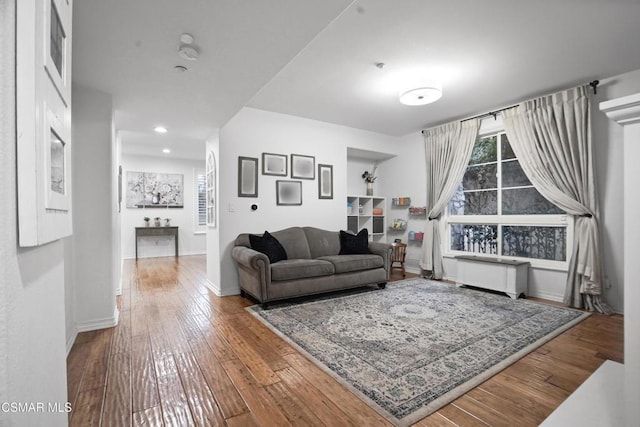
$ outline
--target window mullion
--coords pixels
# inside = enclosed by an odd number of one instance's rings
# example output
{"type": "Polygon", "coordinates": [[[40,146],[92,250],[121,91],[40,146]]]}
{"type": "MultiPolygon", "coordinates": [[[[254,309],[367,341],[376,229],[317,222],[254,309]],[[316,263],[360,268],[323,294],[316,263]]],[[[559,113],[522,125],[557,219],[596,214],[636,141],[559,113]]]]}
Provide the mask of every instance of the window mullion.
{"type": "Polygon", "coordinates": [[[501,256],[503,252],[502,249],[502,140],[501,135],[502,134],[498,133],[497,138],[496,154],[498,163],[497,168],[497,204],[498,202],[497,211],[497,218],[498,222],[497,227],[497,255],[501,256]]]}

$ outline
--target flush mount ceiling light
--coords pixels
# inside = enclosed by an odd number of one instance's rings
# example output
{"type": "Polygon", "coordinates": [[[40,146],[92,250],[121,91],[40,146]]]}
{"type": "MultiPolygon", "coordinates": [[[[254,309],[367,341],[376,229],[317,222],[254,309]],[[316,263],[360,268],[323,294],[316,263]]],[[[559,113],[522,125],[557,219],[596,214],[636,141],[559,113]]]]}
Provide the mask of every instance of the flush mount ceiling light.
{"type": "Polygon", "coordinates": [[[171,150],[167,148],[164,148],[162,151],[163,153],[168,154],[172,151],[171,150]]]}
{"type": "Polygon", "coordinates": [[[155,132],[163,134],[168,132],[168,131],[165,127],[161,126],[158,126],[154,128],[154,130],[155,132]]]}
{"type": "Polygon", "coordinates": [[[398,67],[392,67],[387,71],[387,64],[381,62],[373,63],[378,69],[383,70],[384,74],[379,83],[380,91],[386,95],[396,94],[403,105],[416,106],[424,105],[435,102],[442,97],[442,77],[447,74],[439,67],[416,66],[408,68],[398,67]]]}
{"type": "Polygon", "coordinates": [[[412,106],[417,106],[429,104],[436,101],[442,97],[442,89],[439,85],[431,84],[417,87],[401,92],[399,95],[400,102],[405,105],[412,106]]]}
{"type": "Polygon", "coordinates": [[[194,40],[193,36],[187,33],[183,33],[180,37],[180,42],[177,48],[179,56],[184,59],[193,61],[198,59],[200,55],[199,50],[197,46],[193,44],[194,40]]]}

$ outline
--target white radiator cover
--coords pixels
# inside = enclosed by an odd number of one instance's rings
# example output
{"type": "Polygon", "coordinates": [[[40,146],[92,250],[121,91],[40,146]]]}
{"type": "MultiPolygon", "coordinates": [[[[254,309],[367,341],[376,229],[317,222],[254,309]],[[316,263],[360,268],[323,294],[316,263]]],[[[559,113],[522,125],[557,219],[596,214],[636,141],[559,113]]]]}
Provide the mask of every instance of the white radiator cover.
{"type": "Polygon", "coordinates": [[[522,294],[528,295],[528,272],[530,263],[518,261],[502,259],[485,258],[474,256],[456,256],[457,265],[456,284],[459,286],[467,285],[506,293],[513,299],[517,298],[522,294]]]}

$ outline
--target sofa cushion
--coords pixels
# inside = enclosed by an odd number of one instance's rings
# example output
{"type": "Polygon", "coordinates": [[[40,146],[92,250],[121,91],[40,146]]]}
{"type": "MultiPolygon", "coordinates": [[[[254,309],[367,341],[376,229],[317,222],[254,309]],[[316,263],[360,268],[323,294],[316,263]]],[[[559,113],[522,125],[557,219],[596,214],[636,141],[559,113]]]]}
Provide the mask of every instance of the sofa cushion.
{"type": "Polygon", "coordinates": [[[357,235],[341,230],[340,233],[340,242],[341,248],[339,254],[342,255],[371,254],[368,248],[368,231],[366,228],[359,231],[357,235]]]}
{"type": "Polygon", "coordinates": [[[334,264],[328,261],[322,260],[288,259],[290,260],[284,260],[271,265],[271,277],[273,281],[278,281],[291,280],[311,277],[326,276],[334,274],[335,272],[334,264]]]}
{"type": "Polygon", "coordinates": [[[251,235],[249,237],[251,248],[266,255],[269,259],[270,263],[275,263],[279,261],[287,259],[287,254],[285,250],[278,240],[267,231],[265,231],[263,236],[251,235]]]}
{"type": "Polygon", "coordinates": [[[339,255],[322,257],[318,260],[327,261],[333,264],[336,274],[360,271],[384,267],[384,261],[381,256],[372,254],[366,255],[339,255]]]}
{"type": "Polygon", "coordinates": [[[271,233],[282,245],[287,253],[287,259],[311,259],[309,247],[305,233],[301,227],[293,227],[271,233]]]}
{"type": "Polygon", "coordinates": [[[316,259],[323,256],[337,255],[340,251],[340,239],[338,231],[331,231],[310,227],[304,227],[303,229],[307,238],[312,259],[316,259]]]}

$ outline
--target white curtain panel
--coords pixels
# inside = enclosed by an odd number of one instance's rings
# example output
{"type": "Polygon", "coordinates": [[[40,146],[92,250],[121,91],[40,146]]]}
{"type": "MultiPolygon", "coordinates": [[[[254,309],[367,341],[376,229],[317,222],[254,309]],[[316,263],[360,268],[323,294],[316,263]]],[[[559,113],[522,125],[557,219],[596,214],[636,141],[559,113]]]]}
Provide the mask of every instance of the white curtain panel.
{"type": "Polygon", "coordinates": [[[473,119],[462,122],[454,122],[430,129],[424,130],[427,180],[426,184],[427,192],[426,196],[428,216],[425,226],[421,260],[420,264],[422,269],[431,272],[431,279],[442,279],[443,268],[439,219],[460,183],[470,160],[474,144],[478,135],[479,119],[473,119]]]}
{"type": "Polygon", "coordinates": [[[589,86],[586,85],[525,102],[518,106],[503,112],[504,126],[513,150],[527,176],[538,191],[551,202],[575,217],[575,231],[564,302],[572,307],[603,311],[608,310],[601,301],[602,279],[599,227],[599,215],[595,182],[591,132],[589,86]]]}

